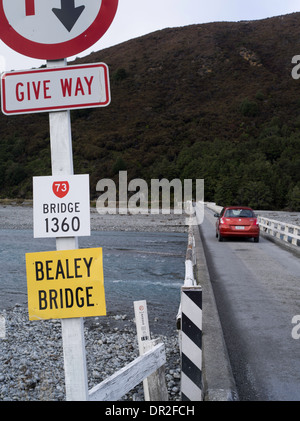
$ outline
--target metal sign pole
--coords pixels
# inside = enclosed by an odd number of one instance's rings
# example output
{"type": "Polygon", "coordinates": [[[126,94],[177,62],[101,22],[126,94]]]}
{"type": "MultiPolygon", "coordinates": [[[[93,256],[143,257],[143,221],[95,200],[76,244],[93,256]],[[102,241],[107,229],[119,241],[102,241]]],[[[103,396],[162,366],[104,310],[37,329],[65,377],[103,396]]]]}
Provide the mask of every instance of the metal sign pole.
{"type": "MultiPolygon", "coordinates": [[[[74,318],[72,319],[62,319],[62,331],[65,375],[66,397],[67,401],[84,401],[88,400],[88,390],[86,360],[84,333],[84,326],[82,318],[74,318]]],[[[70,111],[64,111],[62,112],[55,112],[49,113],[52,172],[52,175],[58,176],[69,175],[74,175],[73,162],[71,128],[70,111]]],[[[72,250],[78,248],[78,237],[56,238],[56,246],[57,250],[72,250]]],[[[65,59],[61,60],[47,61],[47,67],[53,67],[66,66],[67,64],[65,59]]]]}

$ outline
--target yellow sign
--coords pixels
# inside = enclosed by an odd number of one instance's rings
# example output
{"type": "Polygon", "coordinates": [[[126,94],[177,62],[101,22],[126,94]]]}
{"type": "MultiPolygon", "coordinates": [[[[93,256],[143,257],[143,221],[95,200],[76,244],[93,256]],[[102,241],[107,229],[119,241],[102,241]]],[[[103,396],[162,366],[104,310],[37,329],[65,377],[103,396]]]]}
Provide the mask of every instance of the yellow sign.
{"type": "Polygon", "coordinates": [[[26,253],[26,262],[29,318],[31,320],[86,317],[106,315],[105,293],[104,286],[102,248],[95,248],[93,249],[82,249],[62,251],[31,253],[26,253]]]}

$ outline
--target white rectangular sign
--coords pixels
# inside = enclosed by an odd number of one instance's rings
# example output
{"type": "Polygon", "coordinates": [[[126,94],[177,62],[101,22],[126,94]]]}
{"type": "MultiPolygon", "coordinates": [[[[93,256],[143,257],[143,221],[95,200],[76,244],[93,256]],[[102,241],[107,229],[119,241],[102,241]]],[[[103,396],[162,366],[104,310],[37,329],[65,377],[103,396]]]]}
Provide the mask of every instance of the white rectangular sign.
{"type": "Polygon", "coordinates": [[[5,321],[5,317],[2,315],[0,315],[0,339],[5,339],[6,337],[5,321]]]}
{"type": "Polygon", "coordinates": [[[2,90],[1,101],[3,114],[10,115],[32,113],[56,111],[75,109],[80,108],[103,107],[109,105],[110,101],[110,90],[108,68],[106,64],[102,63],[79,65],[56,68],[48,68],[24,71],[19,71],[3,73],[1,77],[1,86],[2,90]]]}
{"type": "Polygon", "coordinates": [[[89,175],[63,175],[57,176],[33,177],[33,209],[34,231],[34,238],[70,237],[85,236],[89,236],[91,232],[90,227],[90,205],[89,182],[89,175]]]}
{"type": "Polygon", "coordinates": [[[142,300],[140,301],[134,301],[134,308],[136,324],[138,341],[140,354],[141,355],[144,353],[143,344],[144,341],[148,341],[151,339],[150,334],[149,322],[148,319],[147,304],[146,300],[142,300]]]}

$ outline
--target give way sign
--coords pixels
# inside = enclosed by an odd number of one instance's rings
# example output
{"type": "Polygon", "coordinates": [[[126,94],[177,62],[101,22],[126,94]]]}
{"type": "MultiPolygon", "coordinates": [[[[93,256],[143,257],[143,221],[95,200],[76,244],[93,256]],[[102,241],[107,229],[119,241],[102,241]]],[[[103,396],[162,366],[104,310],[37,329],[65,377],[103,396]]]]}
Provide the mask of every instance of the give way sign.
{"type": "Polygon", "coordinates": [[[83,51],[93,45],[103,36],[110,26],[115,16],[119,0],[14,0],[0,0],[0,39],[14,50],[24,55],[40,59],[55,60],[69,57],[83,51]]]}
{"type": "Polygon", "coordinates": [[[106,64],[102,63],[91,64],[60,67],[3,73],[1,76],[1,104],[3,113],[9,115],[68,110],[78,108],[104,107],[109,105],[110,101],[110,92],[108,68],[106,64]]]}

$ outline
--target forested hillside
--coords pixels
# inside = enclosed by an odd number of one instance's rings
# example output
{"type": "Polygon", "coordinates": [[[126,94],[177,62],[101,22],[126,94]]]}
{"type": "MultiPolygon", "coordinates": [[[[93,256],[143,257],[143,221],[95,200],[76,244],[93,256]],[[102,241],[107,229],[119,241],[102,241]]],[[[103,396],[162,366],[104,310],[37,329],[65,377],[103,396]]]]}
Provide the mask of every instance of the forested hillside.
{"type": "MultiPolygon", "coordinates": [[[[231,23],[224,22],[196,25],[159,31],[92,54],[75,62],[80,63],[106,62],[110,69],[112,101],[108,108],[73,111],[71,115],[75,173],[90,173],[91,181],[91,198],[97,198],[96,185],[100,178],[118,179],[119,170],[128,170],[128,180],[138,177],[149,182],[151,178],[205,179],[205,199],[223,204],[247,204],[255,208],[300,210],[300,80],[294,80],[291,75],[293,56],[300,54],[300,13],[258,21],[231,23]]],[[[38,114],[8,117],[0,114],[0,197],[32,198],[32,176],[51,175],[48,114],[38,114]]]]}

